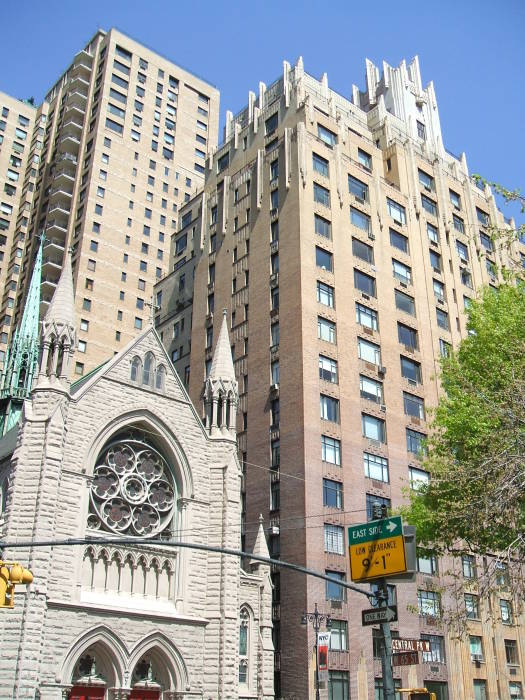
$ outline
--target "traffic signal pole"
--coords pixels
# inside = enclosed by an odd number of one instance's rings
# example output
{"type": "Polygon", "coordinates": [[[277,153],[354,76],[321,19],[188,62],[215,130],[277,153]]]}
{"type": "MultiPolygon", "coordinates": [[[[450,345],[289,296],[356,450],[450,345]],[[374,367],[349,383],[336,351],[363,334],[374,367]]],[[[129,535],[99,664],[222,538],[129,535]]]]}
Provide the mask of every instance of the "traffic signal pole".
{"type": "MultiPolygon", "coordinates": [[[[395,691],[393,675],[392,660],[392,640],[390,626],[390,622],[388,620],[381,622],[382,638],[382,649],[381,653],[384,700],[395,700],[395,691]]],[[[380,590],[377,595],[381,597],[382,607],[388,607],[388,588],[386,579],[382,579],[380,585],[380,590]]]]}

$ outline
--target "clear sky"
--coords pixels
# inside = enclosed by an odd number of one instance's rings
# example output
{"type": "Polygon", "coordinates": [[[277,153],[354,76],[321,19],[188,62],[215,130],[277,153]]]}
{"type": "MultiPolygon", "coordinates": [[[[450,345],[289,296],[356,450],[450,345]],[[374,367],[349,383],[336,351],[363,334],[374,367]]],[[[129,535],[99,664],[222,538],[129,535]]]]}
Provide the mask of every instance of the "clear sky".
{"type": "MultiPolygon", "coordinates": [[[[470,173],[477,172],[508,187],[525,189],[525,0],[335,0],[329,1],[265,0],[222,3],[218,1],[137,0],[48,0],[44,3],[3,0],[0,34],[0,90],[17,97],[34,96],[38,102],[77,52],[99,28],[108,29],[113,26],[219,87],[221,94],[221,126],[227,108],[236,113],[246,104],[249,89],[256,91],[260,80],[268,84],[281,74],[283,59],[293,63],[302,54],[306,71],[319,78],[326,71],[330,87],[350,98],[352,82],[364,89],[364,58],[395,65],[418,54],[424,83],[434,81],[445,145],[456,154],[466,151],[470,173]]],[[[517,215],[516,208],[505,213],[517,215]]]]}

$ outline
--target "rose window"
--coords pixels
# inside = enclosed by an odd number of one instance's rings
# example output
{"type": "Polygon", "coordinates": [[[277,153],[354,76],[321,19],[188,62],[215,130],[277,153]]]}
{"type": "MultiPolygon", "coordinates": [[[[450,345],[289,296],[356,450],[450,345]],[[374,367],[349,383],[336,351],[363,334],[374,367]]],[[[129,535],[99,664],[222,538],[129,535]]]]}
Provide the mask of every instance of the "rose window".
{"type": "Polygon", "coordinates": [[[118,436],[100,454],[94,472],[90,494],[90,509],[88,524],[91,529],[98,529],[122,534],[144,536],[153,536],[164,530],[172,521],[175,499],[175,489],[168,463],[142,433],[134,432],[118,436]]]}

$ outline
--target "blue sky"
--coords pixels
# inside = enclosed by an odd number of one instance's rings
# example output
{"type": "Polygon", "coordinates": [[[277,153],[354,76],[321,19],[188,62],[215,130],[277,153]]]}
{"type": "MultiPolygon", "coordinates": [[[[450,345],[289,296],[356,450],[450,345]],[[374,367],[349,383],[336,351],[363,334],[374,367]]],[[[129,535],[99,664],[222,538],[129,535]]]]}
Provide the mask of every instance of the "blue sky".
{"type": "Polygon", "coordinates": [[[466,152],[470,170],[510,187],[524,190],[525,136],[525,0],[432,0],[320,1],[207,2],[112,0],[89,0],[85,3],[51,0],[44,3],[3,1],[0,49],[1,90],[17,97],[34,96],[38,102],[75,54],[99,28],[115,27],[219,87],[221,94],[221,125],[227,108],[237,113],[246,103],[249,89],[256,91],[259,79],[269,84],[281,73],[283,59],[293,63],[302,54],[306,71],[318,77],[327,71],[330,87],[349,97],[352,83],[364,88],[364,57],[380,65],[383,60],[393,65],[418,54],[424,83],[434,81],[446,148],[455,153],[466,152]]]}

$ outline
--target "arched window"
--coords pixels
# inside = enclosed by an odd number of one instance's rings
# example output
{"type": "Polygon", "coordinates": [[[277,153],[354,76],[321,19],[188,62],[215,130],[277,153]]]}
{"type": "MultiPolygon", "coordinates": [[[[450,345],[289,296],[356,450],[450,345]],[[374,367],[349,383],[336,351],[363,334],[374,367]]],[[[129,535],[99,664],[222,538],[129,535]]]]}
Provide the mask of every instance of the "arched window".
{"type": "Polygon", "coordinates": [[[142,384],[144,385],[153,386],[154,364],[154,357],[152,352],[148,352],[145,357],[144,362],[142,380],[142,384]]]}
{"type": "Polygon", "coordinates": [[[130,377],[131,381],[139,381],[141,364],[140,358],[136,356],[133,359],[131,365],[130,377]]]}
{"type": "Polygon", "coordinates": [[[104,447],[97,460],[90,488],[90,503],[88,521],[89,528],[136,536],[152,537],[169,527],[174,519],[176,500],[176,486],[168,463],[146,434],[138,430],[130,430],[118,434],[104,447]]]}
{"type": "Polygon", "coordinates": [[[248,611],[246,608],[242,608],[240,612],[239,637],[239,671],[238,676],[240,684],[248,684],[249,678],[248,674],[249,666],[249,630],[250,616],[248,611]]]}
{"type": "Polygon", "coordinates": [[[155,388],[160,391],[164,390],[165,386],[166,369],[162,364],[156,369],[155,380],[155,388]]]}

